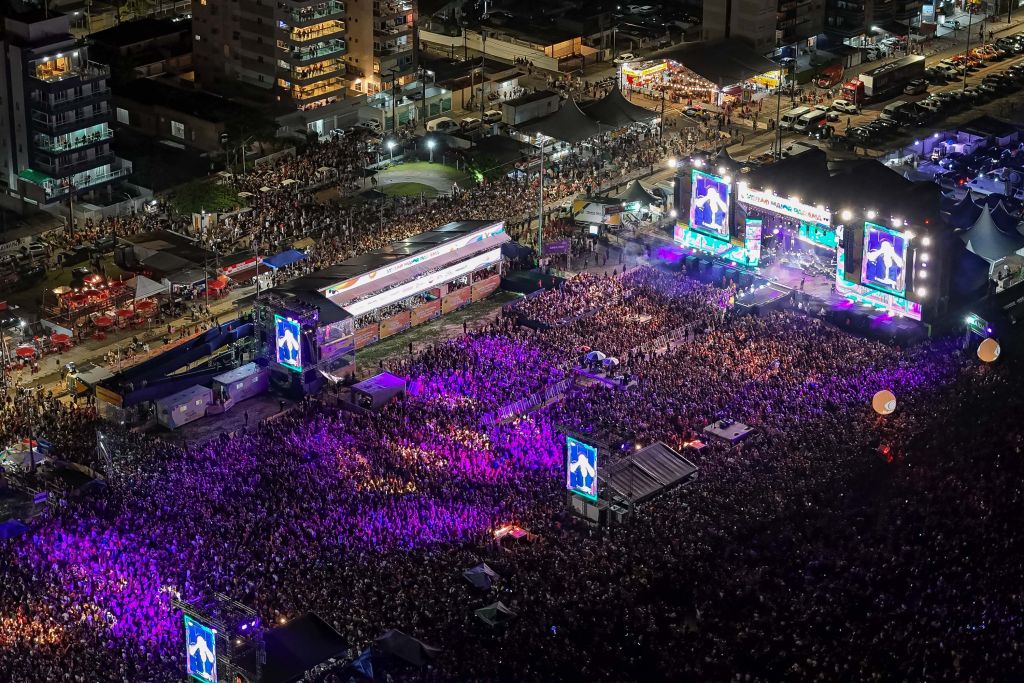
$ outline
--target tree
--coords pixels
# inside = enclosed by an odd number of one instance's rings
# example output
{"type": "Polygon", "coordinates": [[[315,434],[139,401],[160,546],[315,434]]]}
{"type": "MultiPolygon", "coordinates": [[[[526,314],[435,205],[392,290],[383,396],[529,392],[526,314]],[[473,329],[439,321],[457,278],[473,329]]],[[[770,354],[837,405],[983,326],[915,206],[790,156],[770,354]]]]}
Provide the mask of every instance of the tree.
{"type": "Polygon", "coordinates": [[[237,191],[233,186],[218,183],[211,179],[199,179],[178,187],[173,192],[171,196],[171,204],[178,213],[188,215],[204,211],[209,212],[226,212],[245,206],[245,202],[237,195],[237,191]]]}

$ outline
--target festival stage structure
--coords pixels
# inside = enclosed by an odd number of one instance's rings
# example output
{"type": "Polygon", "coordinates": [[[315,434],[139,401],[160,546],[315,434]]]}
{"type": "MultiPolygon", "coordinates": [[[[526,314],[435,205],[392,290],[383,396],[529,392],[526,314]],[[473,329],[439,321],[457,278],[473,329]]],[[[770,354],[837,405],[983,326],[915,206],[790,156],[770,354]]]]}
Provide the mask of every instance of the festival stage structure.
{"type": "Polygon", "coordinates": [[[341,381],[354,372],[358,350],[487,297],[499,287],[503,269],[502,246],[510,241],[502,221],[459,221],[401,240],[291,281],[261,294],[254,305],[262,352],[270,362],[273,385],[293,395],[314,392],[326,381],[341,381]]]}

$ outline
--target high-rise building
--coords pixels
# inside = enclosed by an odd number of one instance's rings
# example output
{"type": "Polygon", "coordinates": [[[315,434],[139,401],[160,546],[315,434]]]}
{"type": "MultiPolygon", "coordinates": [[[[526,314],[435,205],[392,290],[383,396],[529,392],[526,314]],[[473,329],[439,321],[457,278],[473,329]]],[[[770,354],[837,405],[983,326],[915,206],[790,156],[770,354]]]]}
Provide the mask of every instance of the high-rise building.
{"type": "Polygon", "coordinates": [[[872,29],[877,28],[885,31],[902,32],[908,27],[920,24],[921,13],[924,0],[827,0],[825,30],[842,42],[854,46],[860,46],[869,42],[872,29]]]}
{"type": "Polygon", "coordinates": [[[25,204],[56,210],[71,197],[77,199],[112,190],[111,185],[131,173],[131,164],[115,156],[110,147],[113,134],[109,125],[113,116],[108,83],[110,72],[108,66],[89,61],[88,46],[77,41],[70,33],[68,15],[34,11],[4,18],[4,33],[0,47],[0,181],[5,204],[14,207],[25,204]]]}
{"type": "Polygon", "coordinates": [[[236,81],[265,90],[275,101],[290,105],[296,109],[309,110],[327,106],[344,97],[347,83],[344,56],[347,50],[345,12],[347,4],[341,0],[196,0],[193,4],[193,53],[197,80],[203,88],[217,89],[236,81]]]}
{"type": "Polygon", "coordinates": [[[825,0],[705,0],[703,14],[703,39],[710,40],[727,38],[745,40],[758,52],[768,52],[782,46],[790,46],[818,35],[824,26],[825,0]]]}
{"type": "Polygon", "coordinates": [[[399,86],[414,80],[416,67],[414,36],[416,16],[416,0],[348,0],[349,49],[345,57],[352,82],[352,89],[362,93],[372,94],[392,85],[393,80],[399,86]]]}

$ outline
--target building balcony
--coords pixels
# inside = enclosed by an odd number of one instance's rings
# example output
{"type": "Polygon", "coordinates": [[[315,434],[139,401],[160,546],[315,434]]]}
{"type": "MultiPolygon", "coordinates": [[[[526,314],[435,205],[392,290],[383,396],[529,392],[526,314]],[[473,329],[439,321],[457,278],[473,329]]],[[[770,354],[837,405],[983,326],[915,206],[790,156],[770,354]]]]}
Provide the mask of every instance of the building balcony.
{"type": "Polygon", "coordinates": [[[78,95],[66,96],[58,96],[54,95],[47,97],[39,93],[39,97],[33,97],[32,104],[35,109],[55,113],[88,105],[108,99],[111,94],[110,88],[105,86],[101,88],[94,88],[91,92],[78,95]]]}
{"type": "Polygon", "coordinates": [[[34,109],[31,112],[31,122],[33,129],[54,136],[86,128],[90,126],[110,121],[112,114],[110,107],[104,104],[103,106],[94,106],[90,112],[75,112],[56,115],[34,109]]]}
{"type": "Polygon", "coordinates": [[[305,27],[322,21],[326,19],[341,19],[345,12],[345,7],[344,3],[337,0],[331,0],[316,5],[305,7],[292,9],[289,14],[290,22],[293,27],[305,27]]]}
{"type": "Polygon", "coordinates": [[[89,61],[79,66],[61,70],[44,66],[38,66],[31,75],[32,80],[42,83],[51,88],[56,85],[63,85],[68,88],[68,84],[90,82],[111,77],[109,66],[89,61]]]}
{"type": "Polygon", "coordinates": [[[294,66],[308,63],[313,61],[320,60],[331,57],[341,57],[346,51],[347,46],[345,41],[339,38],[335,38],[312,45],[300,47],[296,46],[288,50],[289,56],[288,61],[294,66]]]}
{"type": "Polygon", "coordinates": [[[301,84],[307,84],[341,74],[345,71],[345,63],[339,58],[325,60],[306,66],[295,67],[292,71],[292,81],[301,84]]]}
{"type": "MultiPolygon", "coordinates": [[[[47,201],[53,201],[68,195],[72,188],[77,193],[95,188],[101,185],[126,177],[131,174],[132,168],[129,161],[115,157],[110,164],[94,172],[87,171],[78,173],[71,177],[57,178],[52,178],[40,172],[33,181],[43,189],[47,201]]],[[[26,174],[21,174],[24,179],[26,174]]]]}
{"type": "Polygon", "coordinates": [[[44,158],[37,160],[33,165],[48,175],[55,177],[71,176],[108,165],[115,160],[114,154],[108,150],[95,155],[78,154],[62,155],[48,159],[44,158]]]}
{"type": "Polygon", "coordinates": [[[294,44],[300,44],[332,37],[339,36],[344,32],[345,27],[344,22],[337,20],[330,20],[307,27],[294,29],[288,32],[288,39],[294,44]]]}
{"type": "Polygon", "coordinates": [[[67,152],[84,149],[111,140],[114,136],[113,130],[108,129],[80,136],[69,136],[64,140],[55,140],[47,136],[39,135],[34,141],[34,146],[38,149],[51,154],[67,152]]]}
{"type": "Polygon", "coordinates": [[[411,13],[413,10],[413,4],[411,0],[379,0],[374,2],[373,15],[379,17],[386,17],[411,13]]]}
{"type": "Polygon", "coordinates": [[[379,36],[390,37],[400,36],[411,32],[412,28],[411,24],[402,22],[401,24],[385,25],[375,24],[374,29],[374,34],[379,36]]]}
{"type": "Polygon", "coordinates": [[[290,92],[293,100],[300,104],[338,94],[345,88],[345,81],[341,78],[331,78],[305,87],[293,86],[290,92]]]}

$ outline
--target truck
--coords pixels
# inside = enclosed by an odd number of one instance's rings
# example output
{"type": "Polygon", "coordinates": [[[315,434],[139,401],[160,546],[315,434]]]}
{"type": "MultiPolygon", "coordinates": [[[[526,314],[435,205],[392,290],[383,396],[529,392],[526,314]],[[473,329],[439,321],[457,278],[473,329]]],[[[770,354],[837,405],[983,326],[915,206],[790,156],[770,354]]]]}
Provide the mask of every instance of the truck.
{"type": "Polygon", "coordinates": [[[827,89],[839,84],[843,77],[844,69],[841,64],[833,64],[824,68],[815,79],[815,85],[819,88],[827,89]]]}
{"type": "Polygon", "coordinates": [[[859,104],[867,100],[883,100],[893,95],[901,93],[906,84],[913,80],[925,78],[925,58],[921,55],[912,55],[901,58],[890,63],[861,73],[858,78],[848,81],[843,87],[843,98],[859,104]]]}

